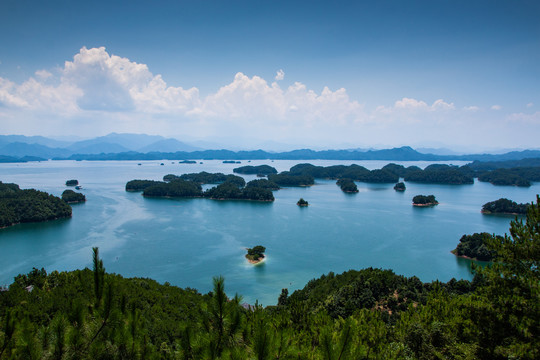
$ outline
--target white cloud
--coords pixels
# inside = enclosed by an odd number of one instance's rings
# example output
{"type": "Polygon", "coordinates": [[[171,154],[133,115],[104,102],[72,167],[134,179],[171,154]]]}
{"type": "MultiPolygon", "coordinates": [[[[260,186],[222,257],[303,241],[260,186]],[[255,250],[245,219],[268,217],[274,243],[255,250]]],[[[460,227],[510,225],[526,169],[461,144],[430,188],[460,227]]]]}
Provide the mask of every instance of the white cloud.
{"type": "Polygon", "coordinates": [[[492,108],[490,109],[497,111],[502,109],[502,106],[500,105],[494,105],[490,107],[492,108]]]}
{"type": "Polygon", "coordinates": [[[45,70],[39,70],[35,72],[36,77],[43,80],[50,78],[52,75],[51,73],[45,70]]]}
{"type": "Polygon", "coordinates": [[[540,125],[540,111],[531,114],[519,113],[510,114],[508,118],[513,121],[523,122],[527,123],[538,124],[540,125]]]}
{"type": "Polygon", "coordinates": [[[526,105],[528,109],[529,108],[530,108],[534,106],[534,103],[531,102],[526,105]]]}
{"type": "MultiPolygon", "coordinates": [[[[468,143],[486,134],[493,135],[501,129],[493,124],[510,127],[498,140],[505,141],[512,138],[503,136],[515,132],[526,133],[531,137],[538,132],[540,114],[515,114],[505,118],[503,113],[491,113],[489,118],[476,106],[456,108],[453,102],[441,99],[431,102],[406,96],[387,106],[378,106],[375,110],[366,111],[364,105],[351,98],[346,89],[311,89],[301,82],[295,82],[287,87],[281,87],[279,81],[284,79],[285,72],[280,69],[270,83],[261,77],[237,73],[231,81],[202,99],[197,88],[186,89],[168,85],[161,75],[154,75],[147,66],[109,53],[103,47],[88,49],[83,47],[70,61],[66,61],[63,68],[52,71],[38,70],[34,76],[19,84],[0,77],[0,120],[3,132],[66,135],[83,133],[88,136],[101,135],[112,131],[158,133],[163,135],[184,134],[203,137],[212,136],[257,139],[277,139],[294,143],[301,139],[304,143],[323,144],[346,142],[362,144],[422,142],[427,136],[434,141],[444,141],[449,138],[468,143]],[[511,120],[520,121],[520,126],[510,126],[511,120]]],[[[501,109],[501,105],[494,105],[491,109],[501,109]]]]}

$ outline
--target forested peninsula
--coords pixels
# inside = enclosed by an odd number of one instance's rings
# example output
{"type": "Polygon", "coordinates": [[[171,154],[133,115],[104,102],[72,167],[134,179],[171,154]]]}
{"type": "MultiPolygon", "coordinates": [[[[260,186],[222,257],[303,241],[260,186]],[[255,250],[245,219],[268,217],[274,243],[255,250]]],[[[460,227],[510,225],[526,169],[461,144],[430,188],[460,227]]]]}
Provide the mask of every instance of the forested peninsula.
{"type": "Polygon", "coordinates": [[[7,183],[0,182],[0,228],[11,226],[20,223],[39,222],[63,218],[69,218],[72,214],[72,209],[67,203],[60,198],[42,191],[31,189],[20,189],[17,184],[7,183]]]}
{"type": "Polygon", "coordinates": [[[227,297],[224,277],[213,278],[213,291],[202,295],[194,289],[184,289],[141,278],[126,279],[119,275],[108,273],[96,247],[93,251],[93,268],[68,272],[37,270],[17,276],[7,291],[0,291],[0,359],[37,359],[44,358],[73,359],[205,359],[453,359],[537,359],[539,354],[540,278],[537,270],[538,252],[528,250],[539,247],[540,197],[529,208],[525,222],[512,221],[510,235],[500,239],[485,239],[486,250],[497,254],[490,267],[476,267],[473,281],[451,279],[448,283],[437,282],[423,283],[417,278],[397,275],[390,270],[375,269],[351,270],[338,275],[332,272],[310,281],[301,289],[291,293],[284,287],[275,306],[243,305],[240,296],[227,297]]]}

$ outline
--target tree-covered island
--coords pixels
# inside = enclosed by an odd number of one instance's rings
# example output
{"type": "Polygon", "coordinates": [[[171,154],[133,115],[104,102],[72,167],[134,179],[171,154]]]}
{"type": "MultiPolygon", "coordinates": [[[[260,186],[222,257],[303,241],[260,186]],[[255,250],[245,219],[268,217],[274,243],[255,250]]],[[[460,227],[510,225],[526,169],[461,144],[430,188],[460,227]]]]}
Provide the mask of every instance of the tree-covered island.
{"type": "Polygon", "coordinates": [[[403,182],[399,182],[395,184],[394,189],[394,190],[399,191],[405,191],[406,189],[406,187],[404,183],[403,182]]]}
{"type": "Polygon", "coordinates": [[[72,190],[68,189],[66,189],[62,194],[61,196],[62,200],[63,200],[69,204],[73,204],[85,202],[86,198],[84,194],[76,192],[72,190]]]}
{"type": "Polygon", "coordinates": [[[526,215],[529,204],[519,204],[515,202],[505,198],[499,198],[501,199],[483,204],[481,212],[484,214],[498,214],[521,215],[526,215]]]}
{"type": "Polygon", "coordinates": [[[340,187],[343,192],[348,193],[358,193],[359,191],[354,181],[350,179],[340,179],[335,183],[340,187]]]}
{"type": "Polygon", "coordinates": [[[297,203],[298,206],[301,207],[305,207],[309,206],[309,205],[308,201],[307,201],[302,198],[301,197],[297,203]]]}
{"type": "Polygon", "coordinates": [[[428,196],[422,195],[418,195],[413,197],[412,202],[413,206],[424,207],[430,206],[434,206],[439,204],[434,195],[426,195],[428,196]]]}
{"type": "Polygon", "coordinates": [[[475,260],[486,261],[491,261],[495,255],[494,251],[490,250],[489,249],[486,244],[489,239],[493,241],[500,241],[504,240],[502,236],[495,236],[485,232],[483,233],[475,233],[472,235],[463,235],[459,241],[461,241],[454,250],[450,251],[457,256],[468,258],[475,260]]]}
{"type": "Polygon", "coordinates": [[[252,264],[257,264],[261,262],[265,259],[265,254],[266,249],[264,246],[258,245],[252,248],[246,248],[247,252],[245,256],[248,261],[252,264]]]}
{"type": "Polygon", "coordinates": [[[264,165],[254,166],[248,165],[240,167],[232,169],[234,173],[245,174],[260,174],[262,175],[277,174],[278,172],[275,168],[268,165],[264,165]]]}
{"type": "Polygon", "coordinates": [[[220,173],[214,174],[203,172],[197,174],[185,174],[180,176],[169,174],[164,176],[164,181],[142,180],[135,180],[129,181],[126,185],[126,191],[143,191],[143,196],[148,197],[183,198],[197,198],[202,197],[217,200],[248,200],[269,202],[274,201],[272,190],[280,188],[275,184],[265,179],[249,181],[248,185],[242,177],[234,175],[225,175],[220,173]],[[201,184],[210,183],[218,182],[220,184],[203,192],[201,184]]]}
{"type": "Polygon", "coordinates": [[[0,182],[0,228],[3,228],[21,223],[38,222],[72,217],[72,208],[64,201],[60,198],[44,192],[32,189],[21,190],[17,184],[7,183],[0,182]]]}
{"type": "Polygon", "coordinates": [[[74,179],[70,179],[72,180],[67,180],[65,184],[67,185],[65,186],[77,186],[79,184],[78,180],[74,179]]]}

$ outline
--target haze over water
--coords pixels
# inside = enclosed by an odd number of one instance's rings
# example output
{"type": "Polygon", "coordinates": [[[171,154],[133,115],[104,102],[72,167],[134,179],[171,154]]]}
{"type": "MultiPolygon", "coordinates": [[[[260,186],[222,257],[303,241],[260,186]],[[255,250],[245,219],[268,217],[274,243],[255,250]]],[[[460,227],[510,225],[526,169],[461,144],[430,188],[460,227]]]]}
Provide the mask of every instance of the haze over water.
{"type": "MultiPolygon", "coordinates": [[[[275,304],[282,288],[288,288],[290,292],[304,286],[309,280],[332,271],[336,273],[368,267],[391,268],[398,274],[418,277],[423,281],[448,281],[453,277],[471,279],[470,261],[458,258],[451,254],[462,235],[483,232],[502,234],[506,233],[513,217],[481,215],[480,210],[484,203],[504,197],[520,203],[533,201],[540,190],[539,182],[528,188],[502,187],[476,181],[475,185],[430,185],[406,183],[407,189],[404,193],[393,191],[393,184],[370,184],[358,182],[359,194],[344,194],[332,180],[317,180],[314,186],[306,188],[286,188],[273,192],[276,200],[272,203],[199,199],[146,199],[139,193],[125,192],[125,182],[135,179],[161,180],[164,175],[203,171],[230,173],[239,164],[224,164],[220,161],[205,161],[201,164],[174,164],[170,161],[141,161],[113,161],[99,162],[50,161],[37,163],[0,164],[0,181],[18,183],[21,188],[36,188],[59,196],[65,188],[65,180],[78,179],[87,198],[87,203],[74,205],[72,219],[33,224],[24,224],[0,230],[0,284],[10,284],[16,274],[29,272],[32,267],[63,271],[91,267],[91,248],[98,245],[107,271],[130,277],[146,277],[179,286],[195,288],[203,293],[211,290],[213,276],[224,275],[229,296],[237,292],[249,303],[275,304]],[[267,261],[261,265],[251,266],[244,258],[245,248],[263,244],[267,249],[267,261]],[[441,204],[432,208],[415,208],[411,206],[412,196],[434,194],[441,204]],[[300,196],[309,201],[310,207],[300,209],[296,204],[300,196]]],[[[308,161],[314,165],[358,164],[371,169],[381,168],[390,161],[308,161]]],[[[252,161],[250,165],[268,164],[283,172],[301,161],[267,161],[252,161]]],[[[429,162],[400,162],[405,165],[427,166],[429,162]]],[[[256,176],[243,176],[248,182],[256,176]]]]}

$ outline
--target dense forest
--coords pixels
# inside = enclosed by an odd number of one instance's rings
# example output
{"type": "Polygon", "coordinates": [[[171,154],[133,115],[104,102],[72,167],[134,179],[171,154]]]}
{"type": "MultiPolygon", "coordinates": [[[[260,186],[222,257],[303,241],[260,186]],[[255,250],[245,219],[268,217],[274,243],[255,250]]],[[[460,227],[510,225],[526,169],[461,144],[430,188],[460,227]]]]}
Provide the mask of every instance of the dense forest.
{"type": "Polygon", "coordinates": [[[540,257],[540,197],[530,207],[525,221],[511,221],[509,235],[499,238],[485,238],[485,247],[496,255],[489,267],[474,266],[474,281],[458,280],[424,283],[415,277],[407,278],[382,269],[351,270],[339,275],[330,273],[310,282],[302,289],[290,294],[284,288],[274,307],[242,304],[241,296],[227,297],[224,277],[215,277],[213,291],[203,295],[192,289],[183,289],[142,278],[127,279],[107,272],[96,247],[93,251],[93,269],[47,274],[43,269],[17,276],[7,291],[0,292],[0,359],[496,359],[538,359],[540,355],[540,275],[537,268],[540,257]]]}
{"type": "Polygon", "coordinates": [[[428,206],[437,205],[438,203],[434,195],[417,195],[412,198],[413,205],[418,206],[428,206]]]}
{"type": "Polygon", "coordinates": [[[262,175],[277,174],[278,172],[275,168],[268,165],[263,165],[255,166],[247,165],[249,166],[244,166],[232,169],[234,173],[245,174],[260,174],[262,175]]]}
{"type": "Polygon", "coordinates": [[[489,202],[483,205],[481,212],[485,214],[508,214],[523,215],[527,213],[528,204],[519,204],[515,202],[505,198],[501,198],[495,201],[489,202]]]}
{"type": "Polygon", "coordinates": [[[3,183],[0,180],[0,228],[22,223],[33,222],[38,222],[62,218],[67,218],[72,216],[72,208],[64,201],[60,198],[41,191],[30,189],[21,190],[17,184],[3,183]]]}
{"type": "Polygon", "coordinates": [[[314,184],[314,178],[309,175],[299,174],[295,174],[285,171],[278,174],[272,174],[268,175],[268,180],[280,186],[310,186],[314,184]]]}
{"type": "Polygon", "coordinates": [[[197,174],[185,174],[181,176],[170,174],[164,176],[164,181],[142,180],[131,180],[126,185],[126,191],[143,191],[143,196],[148,197],[187,198],[192,198],[203,197],[216,200],[243,200],[266,201],[274,201],[272,190],[280,189],[278,185],[265,179],[253,180],[246,184],[245,180],[241,177],[234,175],[225,175],[220,173],[214,174],[204,172],[197,174]],[[203,192],[201,184],[208,181],[212,183],[219,180],[223,180],[220,184],[203,192]]]}
{"type": "Polygon", "coordinates": [[[84,194],[73,191],[74,190],[67,189],[62,193],[61,198],[66,202],[70,204],[73,203],[78,203],[85,202],[86,198],[84,194]]]}
{"type": "Polygon", "coordinates": [[[354,181],[350,179],[340,179],[335,183],[340,187],[343,192],[350,193],[358,193],[359,191],[354,181]]]}
{"type": "Polygon", "coordinates": [[[473,259],[484,261],[491,261],[496,254],[492,251],[488,249],[487,244],[486,246],[487,241],[501,241],[504,239],[500,236],[497,236],[486,233],[475,233],[472,235],[463,235],[459,241],[460,241],[457,247],[451,252],[458,256],[464,256],[473,259]]]}

